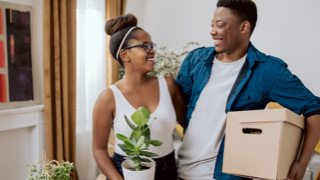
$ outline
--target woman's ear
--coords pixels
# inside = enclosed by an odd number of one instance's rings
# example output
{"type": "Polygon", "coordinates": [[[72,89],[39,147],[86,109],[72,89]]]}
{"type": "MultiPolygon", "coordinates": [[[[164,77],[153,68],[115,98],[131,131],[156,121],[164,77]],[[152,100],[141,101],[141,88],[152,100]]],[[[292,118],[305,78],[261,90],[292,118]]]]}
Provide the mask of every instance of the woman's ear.
{"type": "Polygon", "coordinates": [[[130,60],[127,50],[121,50],[120,53],[120,55],[119,55],[122,60],[126,62],[130,62],[130,60]]]}
{"type": "Polygon", "coordinates": [[[241,23],[240,28],[240,33],[243,34],[250,33],[250,31],[251,27],[250,29],[251,26],[249,21],[243,21],[245,22],[241,23]]]}

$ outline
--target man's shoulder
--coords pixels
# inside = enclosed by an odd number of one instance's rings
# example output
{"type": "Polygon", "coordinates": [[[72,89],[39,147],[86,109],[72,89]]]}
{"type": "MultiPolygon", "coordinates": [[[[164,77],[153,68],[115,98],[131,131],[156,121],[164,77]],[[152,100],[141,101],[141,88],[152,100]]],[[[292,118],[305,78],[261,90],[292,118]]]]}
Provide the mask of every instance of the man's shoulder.
{"type": "Polygon", "coordinates": [[[189,54],[197,55],[201,55],[205,53],[209,53],[214,51],[215,49],[214,45],[213,47],[209,47],[201,46],[203,47],[199,47],[191,51],[189,54]]]}
{"type": "Polygon", "coordinates": [[[186,60],[190,63],[195,63],[199,61],[201,59],[206,59],[206,57],[214,52],[215,48],[216,47],[208,47],[202,46],[204,47],[200,47],[193,50],[189,52],[189,53],[185,59],[186,60]]]}
{"type": "MultiPolygon", "coordinates": [[[[254,48],[253,51],[256,56],[259,60],[260,62],[265,62],[270,65],[271,64],[275,66],[286,66],[287,64],[281,59],[277,57],[270,55],[268,55],[259,51],[258,49],[254,48]]],[[[265,63],[261,63],[263,64],[265,63]]]]}
{"type": "Polygon", "coordinates": [[[286,63],[281,59],[277,57],[271,55],[267,55],[268,59],[270,63],[274,63],[278,65],[286,65],[286,63]]]}

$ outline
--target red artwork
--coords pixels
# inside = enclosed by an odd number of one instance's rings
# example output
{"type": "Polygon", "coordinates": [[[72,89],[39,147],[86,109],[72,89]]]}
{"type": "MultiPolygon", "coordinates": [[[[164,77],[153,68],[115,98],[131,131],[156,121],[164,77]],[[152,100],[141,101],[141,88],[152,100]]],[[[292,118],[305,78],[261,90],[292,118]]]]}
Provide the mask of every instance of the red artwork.
{"type": "Polygon", "coordinates": [[[0,68],[5,68],[5,61],[4,46],[3,41],[0,40],[0,68]]]}
{"type": "Polygon", "coordinates": [[[2,8],[0,8],[0,34],[4,34],[4,21],[2,8]]]}
{"type": "Polygon", "coordinates": [[[0,103],[6,103],[7,101],[7,88],[6,79],[6,75],[4,74],[0,74],[0,103]]]}

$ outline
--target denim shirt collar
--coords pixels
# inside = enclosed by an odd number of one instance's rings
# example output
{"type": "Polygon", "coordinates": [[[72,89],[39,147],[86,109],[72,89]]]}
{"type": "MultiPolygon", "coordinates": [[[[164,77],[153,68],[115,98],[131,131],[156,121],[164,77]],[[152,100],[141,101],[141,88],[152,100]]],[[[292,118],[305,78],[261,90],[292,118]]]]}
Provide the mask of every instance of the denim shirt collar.
{"type": "MultiPolygon", "coordinates": [[[[255,62],[264,62],[266,61],[266,57],[263,55],[262,54],[264,53],[262,53],[253,46],[251,42],[250,42],[248,51],[247,55],[247,59],[249,62],[249,66],[251,67],[253,66],[255,62]]],[[[200,60],[206,61],[206,65],[209,66],[211,64],[212,64],[214,58],[217,53],[215,50],[215,47],[211,47],[213,48],[208,49],[208,51],[206,51],[201,55],[200,60]]]]}
{"type": "Polygon", "coordinates": [[[251,42],[250,43],[248,51],[247,58],[250,64],[254,62],[263,62],[267,61],[265,55],[258,50],[253,46],[251,42]]]}

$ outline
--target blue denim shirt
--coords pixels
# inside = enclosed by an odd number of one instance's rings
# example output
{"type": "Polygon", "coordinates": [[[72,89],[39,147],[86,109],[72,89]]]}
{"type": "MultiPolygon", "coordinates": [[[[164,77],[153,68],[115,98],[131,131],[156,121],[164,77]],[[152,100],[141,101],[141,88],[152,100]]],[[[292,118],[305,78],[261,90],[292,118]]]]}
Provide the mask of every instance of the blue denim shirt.
{"type": "MultiPolygon", "coordinates": [[[[269,102],[277,102],[281,105],[300,115],[303,114],[305,118],[316,114],[320,114],[320,98],[313,95],[302,83],[299,79],[288,70],[287,64],[280,59],[275,57],[266,55],[257,50],[250,42],[246,60],[232,88],[227,100],[226,112],[232,111],[264,109],[269,102]]],[[[179,73],[176,80],[182,89],[188,105],[184,130],[186,130],[193,111],[200,95],[202,91],[209,79],[215,53],[215,47],[202,47],[190,52],[183,62],[179,73]]],[[[242,177],[222,173],[222,166],[224,146],[224,137],[223,137],[217,158],[214,174],[214,179],[227,180],[233,180],[242,179],[242,177]]]]}

